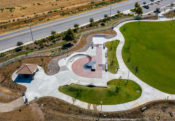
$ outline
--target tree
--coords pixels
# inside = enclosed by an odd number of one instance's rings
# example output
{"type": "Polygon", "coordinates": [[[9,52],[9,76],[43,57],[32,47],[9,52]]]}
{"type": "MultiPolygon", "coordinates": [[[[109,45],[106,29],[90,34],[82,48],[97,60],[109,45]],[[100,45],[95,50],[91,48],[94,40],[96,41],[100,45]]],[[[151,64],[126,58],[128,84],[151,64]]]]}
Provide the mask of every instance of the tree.
{"type": "Polygon", "coordinates": [[[65,35],[63,39],[67,41],[70,41],[75,39],[75,35],[73,30],[72,29],[68,29],[65,33],[65,35]]]}
{"type": "Polygon", "coordinates": [[[17,46],[19,46],[23,45],[23,42],[19,41],[17,42],[17,46]]]}
{"type": "Polygon", "coordinates": [[[140,6],[135,10],[137,11],[135,11],[138,16],[142,16],[143,12],[142,8],[140,6]]]}
{"type": "Polygon", "coordinates": [[[141,16],[143,13],[142,7],[140,6],[138,2],[137,3],[136,1],[135,6],[134,12],[139,16],[141,16]]]}

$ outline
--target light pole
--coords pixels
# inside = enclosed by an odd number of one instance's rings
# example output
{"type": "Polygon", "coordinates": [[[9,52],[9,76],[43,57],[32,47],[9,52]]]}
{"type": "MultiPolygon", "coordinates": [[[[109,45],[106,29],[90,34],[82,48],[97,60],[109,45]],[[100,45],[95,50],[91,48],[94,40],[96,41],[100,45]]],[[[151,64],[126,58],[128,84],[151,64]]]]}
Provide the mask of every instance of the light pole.
{"type": "Polygon", "coordinates": [[[102,99],[100,102],[101,108],[100,112],[99,110],[98,121],[99,121],[101,114],[102,110],[102,106],[103,102],[102,99]]]}
{"type": "Polygon", "coordinates": [[[32,30],[30,25],[29,23],[30,34],[31,32],[32,41],[34,41],[32,30]]]}
{"type": "Polygon", "coordinates": [[[101,113],[102,111],[102,107],[103,101],[100,101],[101,107],[101,113]]]}
{"type": "Polygon", "coordinates": [[[111,18],[112,6],[112,5],[110,5],[110,16],[111,18]]]}

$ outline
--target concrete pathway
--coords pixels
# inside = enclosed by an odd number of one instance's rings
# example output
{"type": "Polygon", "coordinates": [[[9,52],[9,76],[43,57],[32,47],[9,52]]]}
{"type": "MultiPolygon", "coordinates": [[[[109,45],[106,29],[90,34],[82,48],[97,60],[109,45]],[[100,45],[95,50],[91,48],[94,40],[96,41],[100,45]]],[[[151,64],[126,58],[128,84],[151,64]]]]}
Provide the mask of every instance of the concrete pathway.
{"type": "MultiPolygon", "coordinates": [[[[167,94],[156,89],[152,87],[145,83],[134,75],[127,67],[124,62],[122,56],[122,49],[125,41],[123,36],[119,29],[120,29],[120,27],[129,22],[135,22],[134,21],[130,21],[122,23],[113,29],[117,32],[117,36],[110,39],[101,38],[95,37],[93,40],[94,43],[100,40],[104,42],[115,40],[120,40],[120,42],[118,46],[116,54],[120,69],[119,70],[117,74],[112,74],[108,72],[103,71],[102,78],[94,78],[92,79],[81,77],[77,75],[72,71],[71,67],[72,63],[76,60],[78,56],[83,55],[89,55],[93,56],[95,52],[95,49],[92,50],[91,48],[84,52],[76,52],[70,55],[70,56],[60,60],[58,63],[60,67],[60,72],[54,75],[50,76],[45,74],[43,68],[39,67],[38,66],[39,70],[36,74],[33,81],[30,83],[23,83],[22,85],[26,86],[27,88],[26,93],[26,97],[27,97],[29,101],[31,101],[37,98],[45,96],[52,96],[63,100],[70,103],[78,106],[82,108],[96,110],[96,109],[100,111],[101,110],[105,112],[120,111],[131,109],[138,106],[148,102],[156,100],[175,99],[175,95],[167,94]],[[79,100],[75,100],[75,99],[69,96],[62,93],[58,90],[59,86],[66,85],[73,83],[79,84],[82,85],[87,85],[92,84],[96,86],[107,86],[107,82],[111,80],[112,79],[119,79],[117,78],[128,79],[129,79],[134,81],[140,85],[142,89],[142,92],[141,97],[133,101],[127,103],[114,105],[102,105],[102,110],[100,105],[95,106],[79,100]]],[[[103,57],[102,62],[105,62],[105,53],[108,49],[104,49],[102,53],[103,53],[103,57]]],[[[155,20],[153,21],[164,21],[169,19],[162,18],[163,19],[155,20]]],[[[15,72],[12,76],[13,81],[17,76],[15,72]]]]}

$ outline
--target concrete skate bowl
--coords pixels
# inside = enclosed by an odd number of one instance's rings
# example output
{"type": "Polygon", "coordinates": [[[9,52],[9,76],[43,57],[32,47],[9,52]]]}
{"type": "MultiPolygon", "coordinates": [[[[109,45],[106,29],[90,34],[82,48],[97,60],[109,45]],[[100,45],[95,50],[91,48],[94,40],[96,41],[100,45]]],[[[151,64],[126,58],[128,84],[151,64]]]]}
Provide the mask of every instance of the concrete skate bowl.
{"type": "Polygon", "coordinates": [[[72,64],[77,60],[81,59],[85,59],[87,61],[85,62],[90,62],[92,59],[92,57],[88,55],[84,54],[78,54],[74,55],[68,59],[66,64],[70,71],[71,69],[72,71],[72,64]]]}
{"type": "Polygon", "coordinates": [[[75,55],[68,59],[70,60],[67,61],[67,65],[69,69],[77,75],[81,77],[90,78],[101,78],[102,76],[102,72],[97,70],[95,71],[91,71],[91,69],[88,69],[86,66],[86,64],[94,60],[94,57],[84,54],[77,54],[75,55]]]}

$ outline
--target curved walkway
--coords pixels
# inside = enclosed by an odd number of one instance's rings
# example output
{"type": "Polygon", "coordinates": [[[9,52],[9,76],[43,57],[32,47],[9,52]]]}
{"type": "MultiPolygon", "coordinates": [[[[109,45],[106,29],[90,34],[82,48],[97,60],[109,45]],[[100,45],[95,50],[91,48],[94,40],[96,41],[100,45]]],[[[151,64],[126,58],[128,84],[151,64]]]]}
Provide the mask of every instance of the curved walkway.
{"type": "MultiPolygon", "coordinates": [[[[67,64],[67,60],[76,54],[85,53],[85,54],[93,52],[91,48],[90,48],[85,52],[77,52],[72,54],[72,55],[61,60],[58,63],[60,67],[60,72],[54,75],[50,76],[45,74],[43,69],[39,67],[39,72],[37,72],[32,82],[27,84],[22,84],[27,87],[26,93],[26,97],[27,97],[29,101],[31,101],[37,98],[45,96],[51,96],[56,97],[65,101],[73,104],[78,106],[82,108],[95,110],[96,109],[100,111],[108,112],[117,111],[121,111],[131,109],[148,102],[156,100],[175,99],[175,95],[167,94],[156,89],[152,87],[145,83],[134,75],[127,67],[124,62],[122,56],[122,50],[125,41],[123,36],[119,29],[124,24],[129,22],[133,22],[134,21],[129,21],[127,22],[122,23],[113,29],[117,32],[117,36],[113,38],[109,39],[103,39],[104,42],[109,41],[116,40],[120,40],[120,42],[118,46],[116,54],[120,69],[119,70],[117,74],[112,74],[108,72],[103,71],[103,75],[102,79],[92,79],[81,77],[72,72],[69,68],[67,64]],[[102,110],[100,105],[95,106],[79,100],[75,100],[75,99],[58,91],[58,87],[64,85],[72,83],[83,85],[93,84],[97,86],[106,86],[108,81],[112,79],[118,79],[116,78],[128,79],[132,80],[139,84],[141,86],[142,90],[142,95],[136,100],[127,103],[114,105],[102,105],[102,110]],[[77,81],[77,80],[81,80],[82,81],[77,81]]],[[[12,77],[14,80],[16,76],[15,72],[12,77]]],[[[168,19],[162,19],[160,20],[155,20],[158,21],[163,21],[168,19]]]]}

